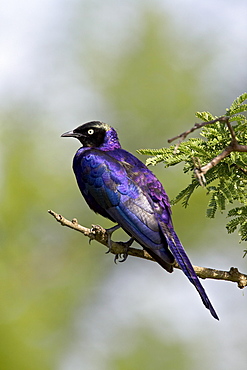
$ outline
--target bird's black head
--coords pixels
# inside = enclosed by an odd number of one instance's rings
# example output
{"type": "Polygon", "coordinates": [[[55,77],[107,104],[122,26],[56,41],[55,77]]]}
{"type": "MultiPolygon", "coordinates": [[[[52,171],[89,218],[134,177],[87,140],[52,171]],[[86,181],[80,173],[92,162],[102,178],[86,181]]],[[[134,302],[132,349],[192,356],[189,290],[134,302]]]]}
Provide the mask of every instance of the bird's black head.
{"type": "Polygon", "coordinates": [[[79,126],[73,130],[65,133],[60,136],[65,137],[74,137],[78,139],[81,143],[83,147],[100,147],[104,142],[106,138],[106,133],[113,129],[108,125],[102,122],[98,121],[91,121],[79,126]]]}

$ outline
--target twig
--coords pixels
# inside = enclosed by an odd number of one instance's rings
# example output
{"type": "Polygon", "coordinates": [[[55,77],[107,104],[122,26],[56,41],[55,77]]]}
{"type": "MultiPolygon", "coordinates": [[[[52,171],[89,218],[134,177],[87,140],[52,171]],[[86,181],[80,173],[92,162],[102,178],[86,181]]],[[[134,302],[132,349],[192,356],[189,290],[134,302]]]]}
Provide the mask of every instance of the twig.
{"type": "Polygon", "coordinates": [[[226,157],[233,151],[234,151],[231,145],[224,149],[222,153],[221,153],[210,161],[210,162],[205,165],[204,166],[195,168],[194,171],[195,175],[200,183],[201,186],[204,186],[206,182],[205,177],[204,175],[213,167],[215,166],[222,160],[226,157]]]}
{"type": "Polygon", "coordinates": [[[199,123],[195,123],[193,127],[190,129],[170,139],[168,139],[168,143],[170,143],[175,140],[177,139],[181,139],[178,141],[181,143],[188,135],[196,130],[205,126],[211,124],[218,122],[225,122],[227,118],[228,121],[228,117],[224,116],[222,116],[213,120],[205,122],[199,123]]]}
{"type": "Polygon", "coordinates": [[[231,137],[231,141],[230,145],[225,148],[220,154],[215,157],[208,163],[202,167],[197,167],[194,171],[197,178],[201,186],[204,186],[206,181],[204,176],[211,168],[215,166],[232,152],[247,152],[247,145],[240,145],[237,140],[235,133],[232,126],[229,121],[229,117],[225,116],[221,116],[213,120],[201,123],[201,124],[197,123],[190,129],[168,140],[168,144],[177,139],[179,140],[175,147],[174,152],[176,152],[180,144],[189,134],[198,129],[204,126],[218,122],[225,122],[229,130],[231,137]]]}
{"type": "MultiPolygon", "coordinates": [[[[200,278],[204,279],[208,278],[213,279],[229,281],[237,283],[239,288],[242,289],[247,286],[247,275],[239,272],[237,268],[231,267],[229,271],[224,271],[208,268],[203,267],[193,266],[196,273],[200,278]]],[[[52,215],[62,226],[66,226],[72,229],[80,232],[91,240],[95,240],[107,247],[107,235],[106,230],[102,227],[98,225],[92,225],[91,229],[81,226],[75,218],[71,222],[65,218],[61,215],[49,209],[48,213],[52,215]]],[[[130,247],[128,250],[128,255],[129,255],[149,260],[154,261],[154,260],[147,252],[143,250],[130,247]]],[[[111,254],[120,255],[126,253],[125,247],[126,243],[122,242],[112,242],[111,254]]],[[[178,263],[175,263],[173,267],[179,269],[178,263]]]]}
{"type": "Polygon", "coordinates": [[[239,145],[235,137],[235,133],[234,132],[234,137],[232,140],[231,144],[224,149],[220,154],[213,158],[210,162],[203,166],[199,168],[195,168],[194,172],[200,183],[202,185],[201,181],[202,182],[203,182],[204,176],[211,168],[215,166],[232,152],[247,152],[247,145],[239,145]]]}

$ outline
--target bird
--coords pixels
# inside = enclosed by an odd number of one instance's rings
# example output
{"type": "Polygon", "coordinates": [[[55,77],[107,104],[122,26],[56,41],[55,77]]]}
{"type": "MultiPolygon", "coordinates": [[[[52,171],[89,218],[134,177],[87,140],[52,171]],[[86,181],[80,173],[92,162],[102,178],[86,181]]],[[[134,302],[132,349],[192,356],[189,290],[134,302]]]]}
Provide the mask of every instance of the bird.
{"type": "MultiPolygon", "coordinates": [[[[63,133],[61,137],[73,137],[80,141],[81,146],[77,151],[73,160],[73,170],[81,193],[90,209],[117,224],[108,230],[108,246],[111,250],[111,234],[120,227],[131,237],[128,245],[135,241],[154,258],[153,259],[169,273],[173,272],[173,266],[176,262],[189,280],[194,286],[198,292],[204,305],[215,319],[220,320],[195,272],[188,256],[174,229],[171,216],[171,209],[168,196],[161,183],[147,166],[132,154],[121,147],[116,130],[106,123],[99,121],[89,121],[70,131],[63,133]]],[[[127,252],[123,260],[127,258],[127,252]]]]}

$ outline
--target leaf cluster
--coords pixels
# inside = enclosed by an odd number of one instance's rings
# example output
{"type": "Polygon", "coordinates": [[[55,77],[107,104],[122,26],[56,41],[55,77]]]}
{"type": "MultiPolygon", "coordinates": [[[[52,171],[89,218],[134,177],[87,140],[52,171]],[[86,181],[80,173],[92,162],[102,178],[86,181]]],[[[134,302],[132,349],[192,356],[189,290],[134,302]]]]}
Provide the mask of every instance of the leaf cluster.
{"type": "MultiPolygon", "coordinates": [[[[239,233],[242,241],[247,241],[247,152],[232,152],[205,174],[207,194],[210,196],[206,212],[207,217],[214,218],[217,210],[221,212],[226,210],[227,205],[231,204],[238,207],[231,208],[228,212],[227,217],[232,217],[232,219],[226,226],[229,234],[239,228],[239,233]]],[[[191,173],[191,181],[189,185],[178,194],[172,202],[174,204],[180,201],[186,208],[193,193],[200,185],[194,174],[195,168],[199,168],[208,163],[225,149],[231,143],[232,139],[231,132],[223,119],[219,121],[203,126],[200,134],[201,138],[191,138],[182,142],[178,145],[172,145],[168,148],[154,149],[142,149],[138,151],[139,153],[152,156],[146,160],[147,165],[155,165],[161,162],[165,164],[166,168],[184,162],[183,172],[187,173],[191,173]]],[[[233,101],[230,108],[226,109],[226,114],[222,117],[227,117],[235,134],[237,142],[241,145],[246,145],[247,141],[247,120],[245,114],[247,110],[247,94],[246,92],[233,101]]],[[[205,122],[215,120],[219,117],[214,116],[208,112],[197,112],[195,116],[205,122]]]]}

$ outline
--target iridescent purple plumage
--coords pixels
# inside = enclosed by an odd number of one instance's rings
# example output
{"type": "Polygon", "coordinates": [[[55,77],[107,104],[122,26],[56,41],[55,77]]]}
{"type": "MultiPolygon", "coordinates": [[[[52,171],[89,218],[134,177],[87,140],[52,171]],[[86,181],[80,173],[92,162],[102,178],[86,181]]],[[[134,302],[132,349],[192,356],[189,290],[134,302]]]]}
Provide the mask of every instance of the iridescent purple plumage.
{"type": "Polygon", "coordinates": [[[129,235],[135,240],[164,268],[169,272],[173,271],[174,260],[176,260],[182,270],[197,290],[204,304],[210,311],[214,318],[219,319],[204,290],[181,243],[174,230],[171,218],[171,211],[168,197],[162,185],[152,172],[138,159],[130,153],[121,148],[116,131],[106,124],[98,121],[92,121],[80,126],[74,130],[62,135],[76,137],[83,145],[77,152],[73,161],[73,169],[81,192],[90,208],[96,212],[116,223],[129,235]]]}

